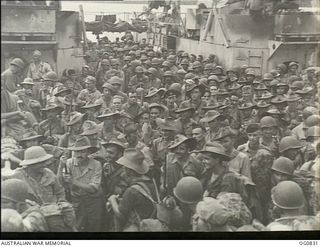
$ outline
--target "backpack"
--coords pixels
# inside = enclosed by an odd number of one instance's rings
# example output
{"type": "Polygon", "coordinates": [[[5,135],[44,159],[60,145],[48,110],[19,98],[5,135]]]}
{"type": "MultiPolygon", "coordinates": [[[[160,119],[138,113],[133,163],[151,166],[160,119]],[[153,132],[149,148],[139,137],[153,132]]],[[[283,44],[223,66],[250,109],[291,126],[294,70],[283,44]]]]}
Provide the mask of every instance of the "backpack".
{"type": "MultiPolygon", "coordinates": [[[[157,196],[156,202],[152,197],[149,189],[146,185],[146,184],[142,182],[137,182],[130,186],[141,194],[151,202],[153,206],[153,210],[148,219],[157,219],[161,222],[165,224],[169,223],[168,222],[169,215],[165,213],[165,206],[161,202],[159,194],[154,180],[153,179],[153,183],[155,187],[157,196]]],[[[140,225],[143,220],[140,217],[138,213],[135,210],[130,214],[128,222],[123,231],[139,231],[140,229],[140,225]]]]}

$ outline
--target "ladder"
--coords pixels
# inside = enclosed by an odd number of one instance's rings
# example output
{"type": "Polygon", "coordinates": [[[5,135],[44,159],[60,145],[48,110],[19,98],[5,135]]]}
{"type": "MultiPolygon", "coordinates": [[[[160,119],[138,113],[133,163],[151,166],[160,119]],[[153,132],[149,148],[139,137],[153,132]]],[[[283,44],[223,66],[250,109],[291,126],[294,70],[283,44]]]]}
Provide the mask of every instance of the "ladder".
{"type": "Polygon", "coordinates": [[[248,50],[248,67],[254,69],[256,72],[260,72],[261,76],[263,74],[263,70],[264,56],[264,51],[258,50],[248,50]]]}

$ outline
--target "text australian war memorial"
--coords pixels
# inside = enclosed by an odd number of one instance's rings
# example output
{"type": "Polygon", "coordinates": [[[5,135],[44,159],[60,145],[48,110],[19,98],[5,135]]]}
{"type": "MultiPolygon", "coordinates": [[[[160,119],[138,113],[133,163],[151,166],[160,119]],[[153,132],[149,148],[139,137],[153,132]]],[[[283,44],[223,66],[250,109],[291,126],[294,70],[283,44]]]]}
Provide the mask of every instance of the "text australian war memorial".
{"type": "Polygon", "coordinates": [[[259,0],[145,1],[141,2],[83,1],[1,1],[1,232],[105,232],[107,237],[109,232],[230,232],[311,231],[320,231],[320,121],[319,104],[320,76],[319,57],[320,31],[320,12],[318,1],[306,0],[259,0]]]}

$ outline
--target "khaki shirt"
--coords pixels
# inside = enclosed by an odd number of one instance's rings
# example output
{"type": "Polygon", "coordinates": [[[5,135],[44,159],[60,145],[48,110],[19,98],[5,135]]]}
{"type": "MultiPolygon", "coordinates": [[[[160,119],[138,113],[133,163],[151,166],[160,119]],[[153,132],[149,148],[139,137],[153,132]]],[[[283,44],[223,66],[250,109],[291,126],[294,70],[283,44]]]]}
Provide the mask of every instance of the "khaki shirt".
{"type": "Polygon", "coordinates": [[[71,195],[74,197],[95,197],[101,195],[102,192],[101,187],[102,171],[102,167],[100,163],[96,160],[89,158],[86,166],[84,169],[80,169],[80,167],[76,160],[77,159],[71,158],[69,159],[68,159],[66,164],[67,168],[70,172],[73,179],[80,182],[85,184],[90,185],[95,188],[95,192],[91,194],[87,192],[80,188],[73,185],[71,187],[71,195]]]}
{"type": "Polygon", "coordinates": [[[52,69],[50,65],[48,63],[41,61],[37,66],[33,61],[29,66],[29,70],[28,68],[27,76],[28,78],[32,78],[34,80],[39,80],[46,74],[51,71],[52,71],[52,69]]]}

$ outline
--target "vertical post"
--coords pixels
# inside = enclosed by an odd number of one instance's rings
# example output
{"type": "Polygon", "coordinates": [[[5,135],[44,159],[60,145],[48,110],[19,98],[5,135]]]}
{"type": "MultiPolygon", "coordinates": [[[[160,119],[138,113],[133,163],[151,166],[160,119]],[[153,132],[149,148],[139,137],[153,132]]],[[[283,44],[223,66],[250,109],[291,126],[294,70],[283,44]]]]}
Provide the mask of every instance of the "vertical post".
{"type": "Polygon", "coordinates": [[[80,5],[79,4],[80,16],[82,27],[83,34],[84,46],[83,48],[84,52],[85,52],[88,46],[87,45],[86,30],[86,28],[84,18],[84,14],[83,7],[84,6],[80,5]]]}

